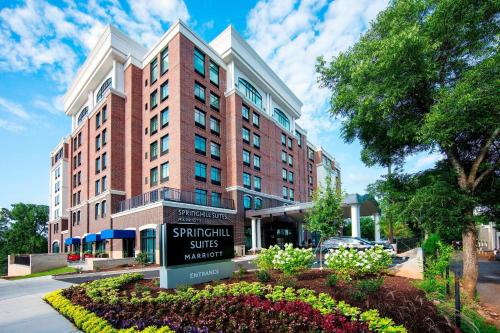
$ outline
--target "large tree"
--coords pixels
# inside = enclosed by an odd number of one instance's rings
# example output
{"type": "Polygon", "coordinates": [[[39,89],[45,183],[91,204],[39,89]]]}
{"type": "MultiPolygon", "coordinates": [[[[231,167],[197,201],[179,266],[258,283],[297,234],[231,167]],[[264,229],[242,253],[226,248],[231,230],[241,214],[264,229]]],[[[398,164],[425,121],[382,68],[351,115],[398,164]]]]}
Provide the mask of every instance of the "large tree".
{"type": "MultiPolygon", "coordinates": [[[[495,0],[393,0],[385,11],[381,12],[368,30],[353,47],[340,54],[329,63],[320,58],[317,66],[321,85],[332,89],[331,112],[343,119],[343,137],[350,142],[358,138],[362,145],[362,159],[368,165],[380,165],[401,164],[409,154],[431,150],[438,150],[444,154],[457,173],[457,185],[464,194],[474,198],[481,195],[481,183],[489,176],[498,174],[500,144],[499,140],[500,68],[498,48],[500,2],[495,0]]],[[[462,226],[464,273],[464,287],[469,296],[474,296],[478,273],[476,245],[477,235],[473,215],[474,205],[467,206],[462,226]]]]}

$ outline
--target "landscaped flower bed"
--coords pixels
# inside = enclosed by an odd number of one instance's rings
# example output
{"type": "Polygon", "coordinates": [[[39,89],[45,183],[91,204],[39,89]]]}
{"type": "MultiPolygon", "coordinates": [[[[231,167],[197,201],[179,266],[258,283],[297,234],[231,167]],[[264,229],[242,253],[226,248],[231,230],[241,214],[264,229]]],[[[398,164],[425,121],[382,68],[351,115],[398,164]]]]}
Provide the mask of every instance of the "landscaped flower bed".
{"type": "Polygon", "coordinates": [[[85,332],[117,332],[123,329],[156,331],[158,326],[162,331],[203,332],[213,331],[238,332],[406,332],[403,327],[395,325],[391,319],[380,317],[376,310],[362,311],[341,301],[337,302],[329,295],[302,288],[298,289],[254,283],[242,282],[230,284],[207,285],[202,290],[191,288],[176,290],[164,290],[145,285],[141,280],[142,276],[138,274],[128,274],[115,278],[99,280],[53,293],[46,296],[47,301],[85,332]]]}

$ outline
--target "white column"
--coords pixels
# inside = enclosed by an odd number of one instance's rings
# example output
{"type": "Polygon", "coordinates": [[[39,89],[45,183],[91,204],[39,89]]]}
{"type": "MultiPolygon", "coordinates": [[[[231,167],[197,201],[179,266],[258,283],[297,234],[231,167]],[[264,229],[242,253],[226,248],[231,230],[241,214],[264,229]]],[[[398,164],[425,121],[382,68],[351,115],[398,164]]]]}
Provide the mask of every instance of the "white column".
{"type": "Polygon", "coordinates": [[[262,246],[261,226],[261,219],[259,218],[258,217],[257,222],[256,234],[257,236],[257,249],[260,250],[262,246]]]}
{"type": "Polygon", "coordinates": [[[351,219],[352,237],[360,237],[360,205],[358,204],[354,204],[352,205],[351,206],[351,219]]]}
{"type": "Polygon", "coordinates": [[[375,232],[375,241],[378,242],[379,242],[381,238],[380,235],[380,215],[377,213],[373,215],[374,220],[375,232]]]}
{"type": "Polygon", "coordinates": [[[252,240],[252,249],[250,250],[255,251],[257,248],[257,220],[256,218],[252,218],[251,222],[252,240]]]}

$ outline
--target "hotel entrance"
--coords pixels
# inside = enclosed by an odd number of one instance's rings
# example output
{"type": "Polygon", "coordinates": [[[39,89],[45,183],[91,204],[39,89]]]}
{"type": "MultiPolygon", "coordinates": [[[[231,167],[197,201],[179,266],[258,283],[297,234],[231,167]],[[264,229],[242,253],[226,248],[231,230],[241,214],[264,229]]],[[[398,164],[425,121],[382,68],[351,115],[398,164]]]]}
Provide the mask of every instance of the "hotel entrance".
{"type": "Polygon", "coordinates": [[[279,245],[282,249],[286,243],[291,243],[295,246],[299,245],[298,244],[297,239],[297,229],[294,223],[280,222],[269,222],[264,218],[262,223],[263,231],[263,241],[262,246],[266,247],[266,248],[272,245],[279,245]]]}

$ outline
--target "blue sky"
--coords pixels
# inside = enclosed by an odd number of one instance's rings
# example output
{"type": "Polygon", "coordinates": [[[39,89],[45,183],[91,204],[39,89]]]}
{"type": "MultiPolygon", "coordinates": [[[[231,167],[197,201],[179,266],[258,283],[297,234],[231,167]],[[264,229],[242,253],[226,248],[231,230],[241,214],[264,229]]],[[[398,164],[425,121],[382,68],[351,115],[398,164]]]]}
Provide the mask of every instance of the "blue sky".
{"type": "MultiPolygon", "coordinates": [[[[359,160],[360,147],[358,143],[345,144],[340,137],[340,121],[332,118],[327,114],[329,93],[317,86],[314,70],[315,58],[320,55],[330,58],[354,44],[378,13],[386,7],[387,0],[290,1],[286,0],[240,1],[127,0],[53,1],[0,1],[0,207],[7,207],[16,202],[26,202],[46,204],[48,195],[49,152],[70,130],[70,121],[63,113],[61,100],[65,90],[107,23],[113,24],[146,46],[150,46],[172,23],[181,18],[208,42],[231,23],[289,86],[304,103],[301,125],[308,130],[311,140],[333,154],[341,166],[344,190],[348,192],[363,192],[368,184],[376,180],[385,170],[378,168],[368,168],[359,160]]],[[[416,155],[409,158],[404,168],[408,171],[416,171],[432,166],[441,156],[433,153],[416,155]]]]}

